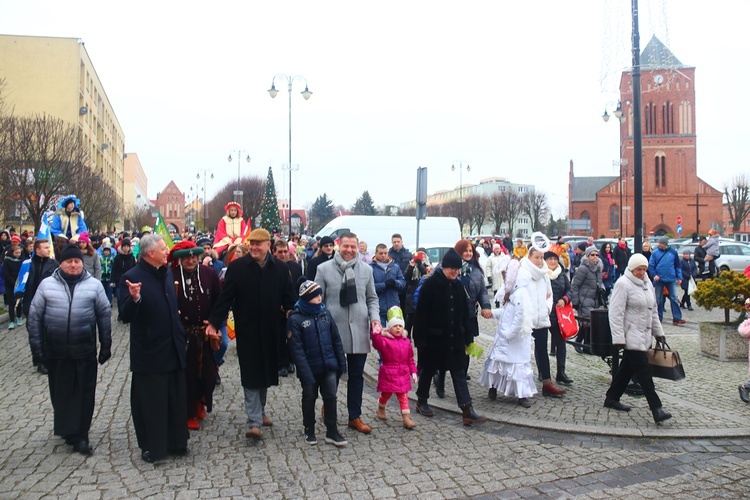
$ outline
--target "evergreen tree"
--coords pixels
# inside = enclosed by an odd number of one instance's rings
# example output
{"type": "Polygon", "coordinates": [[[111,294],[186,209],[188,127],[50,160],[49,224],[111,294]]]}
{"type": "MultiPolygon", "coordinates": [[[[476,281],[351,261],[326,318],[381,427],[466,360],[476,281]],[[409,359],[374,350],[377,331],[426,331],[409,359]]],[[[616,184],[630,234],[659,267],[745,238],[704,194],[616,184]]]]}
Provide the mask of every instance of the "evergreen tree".
{"type": "Polygon", "coordinates": [[[260,209],[261,221],[261,227],[273,234],[275,229],[281,232],[282,226],[282,222],[279,215],[278,204],[272,170],[269,165],[263,198],[260,209]]]}
{"type": "Polygon", "coordinates": [[[311,234],[315,234],[326,224],[335,218],[334,206],[332,200],[329,199],[325,193],[316,199],[311,208],[309,214],[308,227],[311,234]]]}
{"type": "Polygon", "coordinates": [[[377,211],[375,207],[371,197],[369,191],[365,190],[362,194],[356,201],[354,205],[351,210],[351,215],[377,215],[377,211]]]}

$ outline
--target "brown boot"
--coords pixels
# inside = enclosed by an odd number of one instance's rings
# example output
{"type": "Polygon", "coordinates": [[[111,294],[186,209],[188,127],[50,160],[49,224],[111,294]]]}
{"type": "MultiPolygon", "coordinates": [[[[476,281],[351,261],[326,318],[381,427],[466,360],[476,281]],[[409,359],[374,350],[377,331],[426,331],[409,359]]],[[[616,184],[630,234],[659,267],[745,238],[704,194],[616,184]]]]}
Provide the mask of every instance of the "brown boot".
{"type": "Polygon", "coordinates": [[[383,421],[387,420],[386,411],[386,406],[379,403],[378,402],[377,417],[378,419],[383,421]]]}
{"type": "Polygon", "coordinates": [[[471,404],[461,407],[463,416],[463,425],[467,426],[476,423],[481,423],[487,421],[487,417],[480,415],[476,414],[471,404]]]}
{"type": "Polygon", "coordinates": [[[563,394],[565,394],[567,390],[559,388],[553,384],[551,380],[548,379],[543,382],[542,395],[548,397],[552,397],[561,398],[563,394]]]}
{"type": "Polygon", "coordinates": [[[410,430],[416,427],[416,424],[411,420],[410,415],[410,410],[403,410],[402,413],[403,427],[410,430]]]}

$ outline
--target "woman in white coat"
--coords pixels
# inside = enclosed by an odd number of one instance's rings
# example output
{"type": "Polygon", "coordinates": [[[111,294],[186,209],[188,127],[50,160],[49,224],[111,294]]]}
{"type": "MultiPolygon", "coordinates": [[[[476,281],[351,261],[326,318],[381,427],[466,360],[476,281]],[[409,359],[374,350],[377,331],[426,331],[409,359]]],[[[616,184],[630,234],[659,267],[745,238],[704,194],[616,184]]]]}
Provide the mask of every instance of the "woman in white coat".
{"type": "Polygon", "coordinates": [[[661,400],[656,393],[646,353],[655,338],[659,341],[665,341],[662,325],[659,319],[653,285],[647,275],[648,261],[642,254],[634,254],[629,259],[627,268],[622,277],[615,283],[609,306],[609,320],[612,336],[612,341],[615,347],[624,349],[619,367],[606,394],[604,407],[627,412],[631,409],[619,401],[633,375],[642,388],[656,423],[669,419],[672,415],[663,410],[661,400]]]}

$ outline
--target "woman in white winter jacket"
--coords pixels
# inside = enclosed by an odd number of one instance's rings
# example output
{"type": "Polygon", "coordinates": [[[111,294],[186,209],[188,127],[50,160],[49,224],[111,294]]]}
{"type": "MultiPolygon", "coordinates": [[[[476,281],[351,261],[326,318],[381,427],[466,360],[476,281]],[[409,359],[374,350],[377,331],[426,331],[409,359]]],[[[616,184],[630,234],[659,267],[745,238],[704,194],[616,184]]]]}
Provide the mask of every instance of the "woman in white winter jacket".
{"type": "Polygon", "coordinates": [[[627,269],[622,277],[615,283],[609,306],[609,320],[614,347],[623,349],[622,358],[617,371],[607,392],[604,407],[627,412],[631,409],[619,401],[633,375],[642,388],[656,423],[669,419],[672,415],[663,410],[661,400],[656,393],[646,353],[655,338],[659,341],[665,340],[662,326],[658,316],[656,300],[653,286],[647,275],[648,261],[642,254],[634,254],[629,259],[627,269]]]}

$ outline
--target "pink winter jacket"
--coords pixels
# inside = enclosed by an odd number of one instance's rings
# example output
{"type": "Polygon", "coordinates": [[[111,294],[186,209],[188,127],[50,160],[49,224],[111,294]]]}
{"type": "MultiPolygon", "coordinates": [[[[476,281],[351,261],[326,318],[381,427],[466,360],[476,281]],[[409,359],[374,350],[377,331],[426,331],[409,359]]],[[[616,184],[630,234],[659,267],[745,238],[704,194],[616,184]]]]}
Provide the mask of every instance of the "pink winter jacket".
{"type": "Polygon", "coordinates": [[[379,370],[377,392],[408,393],[411,389],[411,374],[417,373],[411,341],[403,336],[396,338],[386,338],[379,334],[371,333],[373,347],[380,352],[382,363],[379,370]]]}

